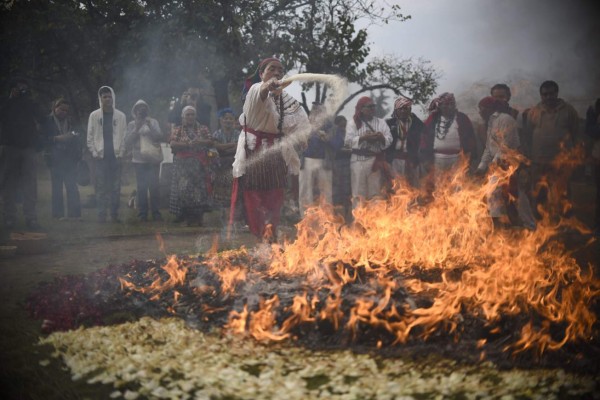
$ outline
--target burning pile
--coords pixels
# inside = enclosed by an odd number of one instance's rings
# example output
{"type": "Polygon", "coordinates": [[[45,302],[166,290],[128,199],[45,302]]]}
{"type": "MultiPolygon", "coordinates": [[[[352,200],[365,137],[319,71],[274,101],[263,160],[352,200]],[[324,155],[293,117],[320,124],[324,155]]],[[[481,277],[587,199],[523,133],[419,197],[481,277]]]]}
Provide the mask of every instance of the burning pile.
{"type": "MultiPolygon", "coordinates": [[[[600,291],[600,281],[593,276],[591,265],[581,268],[557,238],[565,230],[587,234],[585,227],[575,220],[556,220],[546,212],[536,230],[496,230],[489,218],[485,198],[496,187],[491,182],[483,185],[463,178],[462,173],[440,177],[432,199],[422,202],[419,194],[399,182],[389,201],[373,200],[354,210],[354,224],[348,225],[327,206],[311,209],[297,227],[297,239],[292,242],[185,258],[171,257],[161,265],[157,261],[140,262],[114,267],[85,278],[66,296],[51,283],[31,298],[30,306],[35,316],[51,320],[54,329],[72,328],[85,321],[98,324],[135,319],[143,315],[157,317],[169,315],[184,318],[189,326],[205,330],[217,327],[261,341],[296,340],[311,347],[366,347],[392,354],[402,352],[422,353],[431,351],[473,360],[487,357],[499,362],[523,353],[522,362],[531,363],[530,356],[561,352],[561,367],[567,362],[593,364],[598,352],[594,336],[597,330],[596,300],[600,291]],[[70,314],[68,318],[52,315],[57,309],[70,314]],[[72,299],[85,299],[77,306],[72,299]]],[[[500,180],[501,185],[515,169],[508,169],[500,180]]],[[[540,359],[548,365],[553,365],[552,356],[540,359]]]]}

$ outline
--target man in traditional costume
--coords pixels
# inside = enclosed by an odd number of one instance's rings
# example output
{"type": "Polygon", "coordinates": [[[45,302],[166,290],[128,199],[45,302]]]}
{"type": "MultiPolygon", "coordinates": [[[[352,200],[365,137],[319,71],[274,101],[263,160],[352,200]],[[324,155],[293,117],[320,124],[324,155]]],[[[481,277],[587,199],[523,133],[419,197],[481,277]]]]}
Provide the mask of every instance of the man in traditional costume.
{"type": "Polygon", "coordinates": [[[404,97],[399,97],[394,104],[394,110],[391,118],[386,120],[391,132],[393,140],[392,143],[386,151],[387,155],[387,161],[390,163],[393,176],[402,176],[414,187],[418,186],[419,175],[418,172],[418,157],[421,135],[424,129],[424,124],[412,111],[412,106],[413,102],[409,99],[404,97]]]}
{"type": "Polygon", "coordinates": [[[385,120],[375,116],[376,106],[371,98],[362,96],[357,103],[353,119],[349,125],[345,140],[346,146],[352,148],[352,153],[350,165],[351,169],[351,183],[353,202],[353,207],[356,207],[361,199],[369,199],[380,194],[382,187],[382,175],[389,175],[389,167],[386,162],[384,150],[389,147],[392,142],[392,136],[385,120]]]}
{"type": "Polygon", "coordinates": [[[247,92],[240,121],[242,128],[233,165],[234,187],[232,196],[234,200],[239,184],[244,188],[243,197],[249,229],[256,237],[276,240],[276,232],[284,199],[284,189],[286,185],[288,169],[293,176],[299,174],[300,160],[291,141],[281,140],[286,136],[303,129],[309,130],[310,126],[306,112],[298,102],[282,90],[280,85],[284,72],[282,63],[277,58],[268,58],[260,62],[256,74],[247,81],[247,92]],[[258,77],[260,81],[252,83],[258,77]]]}

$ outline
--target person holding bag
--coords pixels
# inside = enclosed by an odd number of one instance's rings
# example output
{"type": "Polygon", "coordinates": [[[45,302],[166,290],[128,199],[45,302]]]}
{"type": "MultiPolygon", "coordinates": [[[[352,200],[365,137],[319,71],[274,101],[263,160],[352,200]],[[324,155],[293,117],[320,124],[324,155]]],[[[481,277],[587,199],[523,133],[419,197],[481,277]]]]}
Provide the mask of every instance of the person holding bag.
{"type": "Polygon", "coordinates": [[[133,121],[129,122],[125,139],[126,148],[132,152],[132,160],[136,175],[138,216],[139,220],[144,222],[148,220],[148,212],[150,212],[154,221],[161,221],[162,217],[159,210],[159,178],[160,164],[163,158],[160,143],[163,135],[157,120],[149,117],[149,106],[144,100],[138,100],[132,108],[133,121]],[[148,195],[150,200],[148,203],[148,195]]]}

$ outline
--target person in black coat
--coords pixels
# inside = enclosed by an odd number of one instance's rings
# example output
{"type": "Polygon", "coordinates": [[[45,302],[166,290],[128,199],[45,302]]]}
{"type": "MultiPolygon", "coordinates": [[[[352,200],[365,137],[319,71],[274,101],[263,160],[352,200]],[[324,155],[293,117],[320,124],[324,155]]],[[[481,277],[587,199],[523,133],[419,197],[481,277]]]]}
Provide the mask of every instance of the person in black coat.
{"type": "Polygon", "coordinates": [[[43,143],[37,127],[44,121],[44,114],[39,106],[32,98],[28,82],[22,79],[11,82],[9,97],[0,109],[0,188],[3,200],[3,221],[5,230],[12,230],[16,225],[17,219],[16,194],[22,195],[23,212],[27,228],[35,230],[40,228],[37,219],[36,207],[37,197],[37,183],[36,152],[41,150],[43,143]]]}
{"type": "Polygon", "coordinates": [[[69,117],[70,104],[64,98],[59,98],[54,102],[51,113],[47,116],[42,128],[46,143],[45,159],[51,173],[52,203],[52,217],[56,219],[64,219],[65,215],[64,208],[63,185],[66,191],[67,203],[67,217],[73,219],[81,219],[81,202],[76,179],[77,175],[77,165],[82,155],[82,143],[79,134],[72,129],[69,117]]]}
{"type": "Polygon", "coordinates": [[[412,111],[412,100],[400,96],[394,103],[394,110],[391,118],[386,120],[391,132],[393,140],[391,144],[386,151],[386,157],[387,161],[391,166],[392,173],[394,177],[403,176],[411,186],[417,187],[419,180],[419,148],[421,139],[421,135],[424,129],[424,124],[412,111]]]}

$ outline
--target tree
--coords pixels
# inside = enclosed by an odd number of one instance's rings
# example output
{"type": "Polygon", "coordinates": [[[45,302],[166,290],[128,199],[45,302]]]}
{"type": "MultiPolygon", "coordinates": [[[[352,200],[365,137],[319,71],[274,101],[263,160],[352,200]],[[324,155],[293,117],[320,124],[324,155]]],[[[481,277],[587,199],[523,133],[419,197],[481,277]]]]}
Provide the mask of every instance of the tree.
{"type": "MultiPolygon", "coordinates": [[[[244,77],[254,70],[260,58],[277,54],[283,59],[287,67],[303,71],[341,75],[365,88],[386,84],[393,90],[410,93],[416,99],[425,98],[435,87],[435,75],[432,69],[418,69],[427,66],[407,60],[392,64],[393,58],[376,59],[364,64],[370,52],[367,28],[356,29],[357,21],[364,19],[372,23],[400,22],[410,17],[401,14],[399,6],[377,7],[375,0],[240,0],[233,2],[226,0],[83,0],[23,0],[5,4],[0,11],[2,30],[0,72],[5,78],[19,73],[32,78],[40,95],[49,99],[59,94],[69,97],[82,119],[97,105],[96,91],[102,85],[111,85],[116,89],[118,105],[131,104],[138,98],[143,98],[165,110],[169,98],[188,86],[206,83],[213,88],[217,109],[236,101],[244,77]],[[409,74],[410,79],[402,79],[401,74],[409,74]]],[[[327,90],[316,84],[318,100],[324,98],[327,90]]],[[[306,90],[314,84],[306,84],[306,90]]]]}

